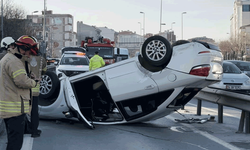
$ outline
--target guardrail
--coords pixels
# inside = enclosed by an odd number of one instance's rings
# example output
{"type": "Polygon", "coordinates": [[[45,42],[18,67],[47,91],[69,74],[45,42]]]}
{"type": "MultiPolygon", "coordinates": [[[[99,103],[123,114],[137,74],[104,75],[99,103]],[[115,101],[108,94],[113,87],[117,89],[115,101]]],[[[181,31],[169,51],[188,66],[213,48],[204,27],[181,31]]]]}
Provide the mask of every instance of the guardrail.
{"type": "Polygon", "coordinates": [[[218,104],[218,123],[223,123],[223,106],[226,106],[239,109],[242,110],[240,119],[239,126],[237,133],[242,133],[245,125],[245,133],[250,133],[250,95],[237,93],[233,92],[226,91],[217,89],[207,88],[207,87],[203,89],[194,97],[197,99],[198,99],[197,110],[197,115],[201,115],[201,106],[202,100],[203,100],[218,104]]]}

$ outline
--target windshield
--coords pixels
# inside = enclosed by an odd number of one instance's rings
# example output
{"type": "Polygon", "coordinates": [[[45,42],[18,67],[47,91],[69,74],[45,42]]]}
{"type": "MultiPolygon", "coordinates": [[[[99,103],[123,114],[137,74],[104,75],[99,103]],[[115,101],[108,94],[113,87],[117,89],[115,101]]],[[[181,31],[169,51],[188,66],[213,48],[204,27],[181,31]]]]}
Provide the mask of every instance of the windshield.
{"type": "Polygon", "coordinates": [[[250,63],[248,62],[232,62],[242,71],[250,71],[250,63]]]}
{"type": "Polygon", "coordinates": [[[241,70],[235,65],[231,63],[223,63],[223,73],[228,73],[237,74],[241,74],[241,70]]]}
{"type": "Polygon", "coordinates": [[[63,57],[60,63],[62,65],[89,65],[89,61],[85,58],[87,57],[69,57],[65,56],[67,57],[63,57]]]}
{"type": "Polygon", "coordinates": [[[104,58],[112,58],[114,57],[113,50],[115,48],[111,47],[87,47],[87,51],[86,53],[89,58],[90,58],[95,55],[96,50],[97,51],[99,52],[99,56],[103,57],[104,58]]]}

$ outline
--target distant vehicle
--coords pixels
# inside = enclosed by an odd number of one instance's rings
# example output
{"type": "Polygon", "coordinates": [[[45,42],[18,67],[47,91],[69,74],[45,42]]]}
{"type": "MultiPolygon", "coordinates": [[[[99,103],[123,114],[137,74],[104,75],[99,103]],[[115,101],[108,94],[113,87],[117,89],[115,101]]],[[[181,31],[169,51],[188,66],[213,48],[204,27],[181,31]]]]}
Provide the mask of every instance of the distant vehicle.
{"type": "Polygon", "coordinates": [[[250,62],[246,61],[236,60],[226,60],[233,63],[243,72],[248,76],[250,77],[250,62]]]}
{"type": "Polygon", "coordinates": [[[67,76],[71,76],[76,75],[80,73],[83,73],[89,71],[89,60],[85,53],[84,53],[81,51],[68,51],[63,49],[64,51],[64,52],[58,65],[56,69],[56,73],[57,75],[62,72],[67,76]]]}
{"type": "Polygon", "coordinates": [[[86,55],[89,59],[94,56],[96,51],[100,52],[99,53],[99,56],[101,56],[105,62],[106,66],[107,65],[115,63],[114,46],[113,47],[114,42],[107,38],[101,38],[97,41],[93,41],[93,38],[91,37],[86,37],[86,40],[81,42],[81,47],[82,47],[86,49],[86,55]]]}
{"type": "Polygon", "coordinates": [[[81,47],[75,46],[71,46],[67,47],[63,47],[61,50],[61,54],[64,54],[65,51],[77,51],[81,52],[86,53],[86,49],[81,47]]]}
{"type": "Polygon", "coordinates": [[[39,99],[39,114],[40,118],[50,119],[65,118],[78,119],[93,130],[95,124],[106,124],[104,125],[143,122],[158,119],[170,114],[186,105],[201,89],[213,83],[221,81],[222,75],[222,54],[218,47],[213,47],[212,45],[193,42],[171,46],[168,40],[161,36],[151,36],[143,44],[141,51],[141,55],[102,67],[98,69],[73,76],[67,77],[62,71],[59,75],[60,85],[55,88],[60,89],[55,98],[51,99],[39,99]]]}
{"type": "Polygon", "coordinates": [[[250,78],[237,67],[236,65],[229,61],[223,61],[223,76],[221,81],[214,84],[209,85],[208,87],[211,88],[225,90],[240,93],[246,93],[244,94],[250,93],[250,78]]]}
{"type": "Polygon", "coordinates": [[[130,58],[129,57],[129,52],[127,48],[114,48],[114,53],[116,62],[130,58]]]}

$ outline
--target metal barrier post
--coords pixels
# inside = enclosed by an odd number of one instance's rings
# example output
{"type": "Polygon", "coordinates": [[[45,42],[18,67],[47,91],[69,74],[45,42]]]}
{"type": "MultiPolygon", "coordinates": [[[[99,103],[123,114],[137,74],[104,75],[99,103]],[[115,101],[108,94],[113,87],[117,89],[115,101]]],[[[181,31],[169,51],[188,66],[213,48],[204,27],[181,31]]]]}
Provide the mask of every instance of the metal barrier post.
{"type": "Polygon", "coordinates": [[[199,99],[198,98],[197,105],[197,115],[200,116],[201,114],[201,109],[202,101],[199,99]]]}
{"type": "Polygon", "coordinates": [[[218,105],[218,123],[223,123],[223,105],[219,104],[218,105]]]}
{"type": "Polygon", "coordinates": [[[250,133],[250,129],[249,131],[250,125],[250,118],[249,120],[250,116],[250,112],[246,111],[245,114],[245,133],[250,133]]]}
{"type": "Polygon", "coordinates": [[[243,132],[244,124],[245,116],[245,112],[246,111],[242,110],[241,115],[239,126],[238,131],[235,133],[242,133],[243,132]]]}

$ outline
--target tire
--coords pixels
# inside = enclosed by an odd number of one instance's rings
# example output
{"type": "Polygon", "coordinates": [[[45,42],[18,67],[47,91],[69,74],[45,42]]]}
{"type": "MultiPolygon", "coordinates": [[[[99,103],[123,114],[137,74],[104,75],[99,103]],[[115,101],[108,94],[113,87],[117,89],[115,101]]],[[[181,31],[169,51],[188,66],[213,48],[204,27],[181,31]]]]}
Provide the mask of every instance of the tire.
{"type": "Polygon", "coordinates": [[[172,54],[172,49],[171,45],[167,39],[161,36],[157,36],[159,35],[150,37],[143,43],[141,51],[142,56],[145,61],[149,64],[153,66],[158,67],[166,66],[169,62],[171,58],[172,54]]]}
{"type": "Polygon", "coordinates": [[[47,99],[45,98],[54,98],[52,97],[58,94],[56,93],[60,91],[56,90],[60,88],[58,88],[59,86],[59,80],[57,76],[54,72],[50,71],[46,71],[46,74],[44,75],[42,75],[42,79],[40,83],[40,97],[47,99]]]}
{"type": "Polygon", "coordinates": [[[150,65],[146,60],[145,62],[145,58],[144,60],[141,55],[138,55],[138,59],[141,65],[142,66],[147,70],[153,72],[157,72],[162,70],[166,67],[164,66],[160,66],[158,67],[150,65]]]}
{"type": "Polygon", "coordinates": [[[172,47],[179,45],[186,44],[187,43],[191,43],[189,41],[185,40],[180,40],[176,41],[176,42],[172,44],[172,47]]]}

